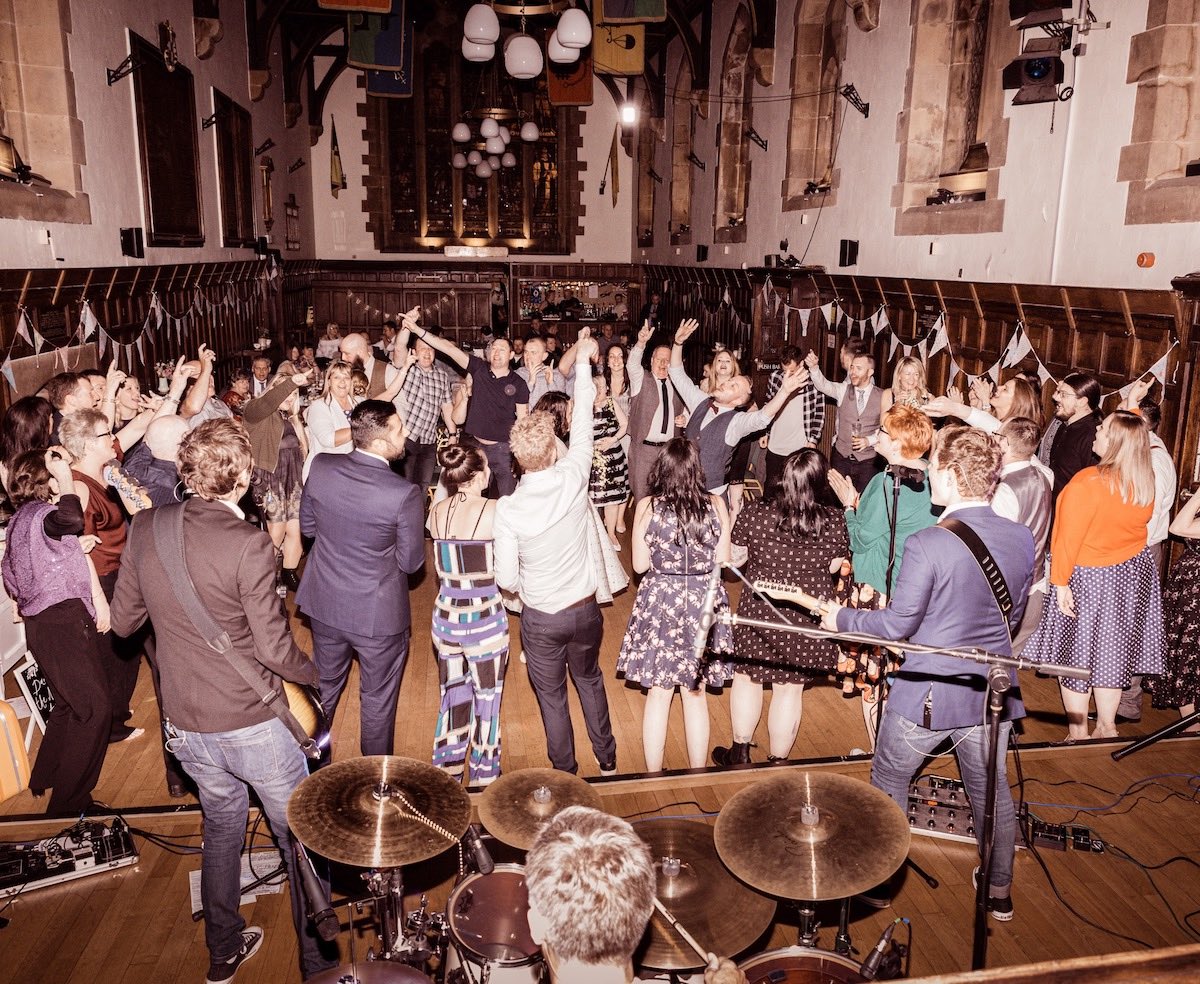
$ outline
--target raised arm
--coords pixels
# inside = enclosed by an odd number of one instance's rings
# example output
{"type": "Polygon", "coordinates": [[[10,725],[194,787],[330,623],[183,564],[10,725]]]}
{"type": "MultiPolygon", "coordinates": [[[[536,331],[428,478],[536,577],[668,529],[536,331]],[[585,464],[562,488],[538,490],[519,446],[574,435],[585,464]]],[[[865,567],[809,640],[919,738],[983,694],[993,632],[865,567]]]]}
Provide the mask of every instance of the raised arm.
{"type": "Polygon", "coordinates": [[[208,385],[212,376],[215,359],[215,352],[202,342],[198,351],[199,370],[183,404],[180,409],[180,416],[186,420],[200,413],[208,399],[208,385]]]}
{"type": "Polygon", "coordinates": [[[654,331],[647,321],[638,332],[637,341],[631,348],[626,359],[626,368],[629,384],[629,390],[631,398],[637,395],[641,388],[645,375],[645,370],[642,364],[645,349],[654,331]]]}
{"type": "Polygon", "coordinates": [[[452,342],[443,337],[432,334],[417,324],[416,318],[420,310],[418,306],[402,316],[405,327],[412,331],[418,339],[425,342],[438,352],[444,355],[465,371],[469,365],[469,355],[452,342]]]}
{"type": "Polygon", "coordinates": [[[845,394],[848,382],[836,383],[828,380],[821,371],[819,367],[819,359],[816,353],[810,350],[805,359],[805,365],[809,371],[812,383],[816,390],[840,403],[845,394]]]}
{"type": "Polygon", "coordinates": [[[669,375],[672,383],[690,413],[708,397],[688,376],[683,366],[682,351],[683,345],[698,328],[698,321],[694,319],[684,319],[676,330],[672,345],[669,375]]]}
{"type": "MultiPolygon", "coordinates": [[[[570,446],[565,459],[581,468],[585,478],[590,474],[594,440],[594,415],[595,385],[590,372],[577,372],[574,386],[573,405],[570,429],[570,446]]],[[[598,349],[597,342],[589,337],[578,342],[579,357],[588,360],[598,349]]]]}

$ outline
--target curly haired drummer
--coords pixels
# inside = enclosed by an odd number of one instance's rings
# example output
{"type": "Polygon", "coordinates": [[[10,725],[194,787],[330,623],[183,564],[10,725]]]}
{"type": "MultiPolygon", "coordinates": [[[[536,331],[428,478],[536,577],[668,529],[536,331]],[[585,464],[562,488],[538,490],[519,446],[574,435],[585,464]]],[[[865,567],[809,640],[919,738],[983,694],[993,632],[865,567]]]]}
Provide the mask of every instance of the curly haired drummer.
{"type": "MultiPolygon", "coordinates": [[[[525,874],[529,900],[528,922],[533,939],[542,946],[553,984],[627,984],[634,980],[632,955],[641,940],[653,910],[658,881],[649,849],[626,821],[587,807],[575,806],[562,810],[542,828],[528,853],[525,874]]],[[[730,960],[712,955],[704,976],[705,984],[746,984],[746,978],[730,960]]]]}

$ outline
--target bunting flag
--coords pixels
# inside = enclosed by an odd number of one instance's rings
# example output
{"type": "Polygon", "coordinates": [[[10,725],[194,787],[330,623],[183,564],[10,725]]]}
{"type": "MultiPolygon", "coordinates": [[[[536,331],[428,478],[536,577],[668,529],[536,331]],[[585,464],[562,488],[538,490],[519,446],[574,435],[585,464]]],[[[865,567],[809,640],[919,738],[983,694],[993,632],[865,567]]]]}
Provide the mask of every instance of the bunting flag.
{"type": "Polygon", "coordinates": [[[913,345],[901,345],[902,357],[906,358],[910,357],[913,350],[913,345]]]}
{"type": "Polygon", "coordinates": [[[347,182],[342,166],[336,131],[336,123],[331,115],[330,183],[332,196],[336,199],[339,194],[340,190],[344,190],[348,187],[347,182]]]}
{"type": "Polygon", "coordinates": [[[947,379],[947,391],[949,392],[961,370],[952,356],[950,355],[947,379]]]}
{"type": "Polygon", "coordinates": [[[895,333],[891,333],[890,338],[888,361],[890,362],[894,359],[896,351],[900,344],[899,338],[895,333]]]}
{"type": "Polygon", "coordinates": [[[1019,324],[1001,359],[1002,367],[1007,368],[1017,365],[1032,351],[1032,346],[1022,326],[1019,324]]]}
{"type": "Polygon", "coordinates": [[[926,353],[927,337],[921,339],[919,343],[916,346],[919,358],[923,364],[927,361],[926,353]]]}
{"type": "Polygon", "coordinates": [[[609,162],[611,197],[613,207],[617,207],[619,188],[619,140],[620,124],[614,127],[609,157],[609,162]]]}
{"type": "Polygon", "coordinates": [[[932,344],[927,353],[927,358],[931,358],[943,349],[948,347],[948,342],[947,335],[943,326],[943,319],[939,318],[928,337],[932,339],[932,344]]]}
{"type": "Polygon", "coordinates": [[[97,340],[98,361],[103,358],[108,338],[107,334],[103,330],[99,330],[97,340]]]}
{"type": "Polygon", "coordinates": [[[7,381],[13,392],[16,393],[17,389],[14,372],[10,359],[6,357],[0,369],[3,373],[4,377],[7,381]]]}
{"type": "Polygon", "coordinates": [[[33,337],[33,345],[35,354],[39,356],[45,343],[44,337],[35,329],[31,329],[33,337]]]}
{"type": "Polygon", "coordinates": [[[26,309],[22,308],[19,315],[18,323],[16,333],[20,337],[29,345],[33,346],[32,330],[32,326],[26,309]]]}
{"type": "Polygon", "coordinates": [[[667,15],[667,0],[596,0],[597,9],[604,22],[613,24],[628,23],[661,22],[665,20],[667,15]]]}
{"type": "Polygon", "coordinates": [[[1170,353],[1178,343],[1176,340],[1168,349],[1166,353],[1147,370],[1164,388],[1167,385],[1166,380],[1166,374],[1170,353]]]}
{"type": "Polygon", "coordinates": [[[812,309],[796,309],[799,313],[803,333],[807,335],[810,316],[812,309]]]}
{"type": "Polygon", "coordinates": [[[822,306],[819,309],[828,326],[833,327],[834,323],[834,319],[833,314],[835,306],[835,302],[832,301],[822,306]]]}
{"type": "MultiPolygon", "coordinates": [[[[81,339],[86,342],[98,328],[98,322],[91,308],[90,303],[85,300],[82,305],[80,316],[80,331],[82,332],[81,339]]],[[[155,303],[158,301],[155,295],[155,303]]]]}
{"type": "Polygon", "coordinates": [[[729,290],[727,286],[723,293],[722,299],[722,303],[728,305],[732,305],[732,298],[729,290]]]}

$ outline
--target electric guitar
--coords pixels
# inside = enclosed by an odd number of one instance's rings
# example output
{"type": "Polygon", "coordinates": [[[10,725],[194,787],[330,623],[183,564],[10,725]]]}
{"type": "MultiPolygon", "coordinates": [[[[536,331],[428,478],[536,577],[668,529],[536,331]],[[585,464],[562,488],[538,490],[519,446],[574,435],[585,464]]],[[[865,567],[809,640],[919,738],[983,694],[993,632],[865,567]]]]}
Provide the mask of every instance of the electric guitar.
{"type": "Polygon", "coordinates": [[[330,730],[328,719],[314,688],[282,679],[283,695],[287,700],[289,709],[307,735],[323,747],[327,742],[330,730]]]}
{"type": "MultiPolygon", "coordinates": [[[[828,600],[819,598],[805,592],[796,586],[774,581],[754,581],[753,588],[760,593],[776,600],[784,601],[798,605],[819,617],[824,614],[824,606],[828,604],[828,600]]],[[[895,646],[887,646],[886,648],[895,655],[904,656],[904,650],[895,646]]]]}

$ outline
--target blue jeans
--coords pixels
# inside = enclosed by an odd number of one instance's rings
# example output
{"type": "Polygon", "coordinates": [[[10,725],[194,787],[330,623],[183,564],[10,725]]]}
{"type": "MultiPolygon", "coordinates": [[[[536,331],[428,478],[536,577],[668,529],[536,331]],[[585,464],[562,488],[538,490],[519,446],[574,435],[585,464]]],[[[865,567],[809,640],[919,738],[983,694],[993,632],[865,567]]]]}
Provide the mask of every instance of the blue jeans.
{"type": "Polygon", "coordinates": [[[287,866],[293,920],[300,944],[301,973],[304,978],[338,965],[335,944],[321,944],[306,916],[306,906],[300,881],[294,869],[294,859],[286,813],[289,795],[308,774],[306,759],[284,724],[274,717],[268,722],[225,733],[186,732],[169,725],[168,746],[197,785],[204,821],[201,890],[204,913],[206,943],[213,963],[226,960],[239,950],[245,922],[239,911],[241,857],[247,827],[250,788],[256,793],[287,866]],[[322,946],[327,947],[332,958],[322,954],[322,946]]]}
{"type": "MultiPolygon", "coordinates": [[[[977,839],[981,837],[986,796],[987,730],[983,725],[942,730],[929,730],[905,718],[887,705],[877,739],[871,773],[871,784],[891,796],[907,815],[909,784],[934,750],[948,738],[952,739],[960,772],[970,799],[977,839]]],[[[1016,818],[1005,765],[1011,722],[1002,722],[1000,726],[998,755],[999,765],[996,787],[996,815],[992,854],[991,887],[997,889],[1011,885],[1016,832],[1016,818]]]]}

